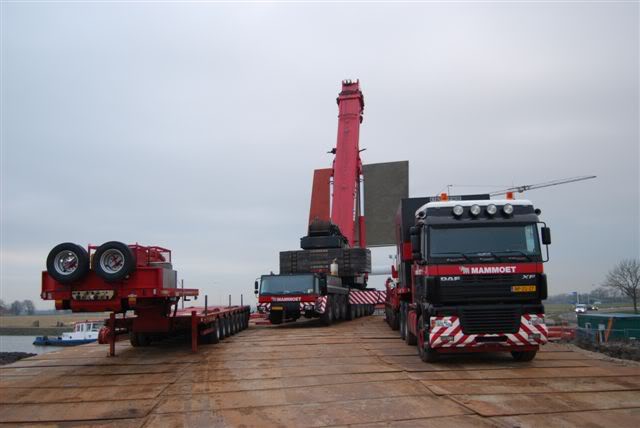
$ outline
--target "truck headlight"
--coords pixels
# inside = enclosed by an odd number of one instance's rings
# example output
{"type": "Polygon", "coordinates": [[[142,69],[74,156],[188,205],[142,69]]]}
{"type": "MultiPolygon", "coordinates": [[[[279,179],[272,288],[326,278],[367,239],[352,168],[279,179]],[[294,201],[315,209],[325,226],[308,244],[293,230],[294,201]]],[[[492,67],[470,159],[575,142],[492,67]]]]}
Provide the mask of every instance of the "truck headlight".
{"type": "Polygon", "coordinates": [[[456,205],[453,209],[453,214],[458,217],[462,215],[464,210],[462,206],[460,205],[456,205]]]}
{"type": "Polygon", "coordinates": [[[503,210],[504,214],[509,215],[513,214],[514,209],[512,204],[506,204],[503,206],[503,210]]]}
{"type": "Polygon", "coordinates": [[[492,216],[496,214],[497,210],[497,207],[493,204],[491,204],[486,207],[486,212],[490,215],[492,216]]]}
{"type": "Polygon", "coordinates": [[[475,204],[471,206],[470,211],[471,215],[476,216],[477,216],[480,214],[481,210],[480,206],[476,204],[475,204]]]}

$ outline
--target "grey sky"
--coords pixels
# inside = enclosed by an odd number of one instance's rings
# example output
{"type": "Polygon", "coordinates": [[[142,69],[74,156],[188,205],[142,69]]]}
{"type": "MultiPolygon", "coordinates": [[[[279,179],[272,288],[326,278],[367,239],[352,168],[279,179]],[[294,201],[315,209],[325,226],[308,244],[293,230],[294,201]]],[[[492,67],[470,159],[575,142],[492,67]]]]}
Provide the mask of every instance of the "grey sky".
{"type": "MultiPolygon", "coordinates": [[[[278,251],[296,248],[306,229],[313,168],[330,166],[337,125],[336,98],[342,78],[361,78],[366,104],[360,139],[365,163],[409,159],[411,196],[433,195],[448,184],[525,184],[584,174],[597,174],[598,180],[527,192],[553,231],[551,261],[546,265],[552,293],[591,289],[617,260],[640,255],[639,198],[639,3],[597,3],[314,4],[6,3],[2,4],[2,175],[1,298],[7,301],[30,298],[40,307],[50,307],[39,300],[40,276],[48,251],[57,243],[69,241],[84,245],[114,240],[166,246],[174,250],[174,265],[187,286],[198,287],[217,301],[227,294],[251,296],[254,277],[278,268],[278,251]]],[[[374,263],[386,262],[390,250],[375,250],[374,263]]],[[[454,187],[454,192],[475,192],[488,189],[454,187]]]]}

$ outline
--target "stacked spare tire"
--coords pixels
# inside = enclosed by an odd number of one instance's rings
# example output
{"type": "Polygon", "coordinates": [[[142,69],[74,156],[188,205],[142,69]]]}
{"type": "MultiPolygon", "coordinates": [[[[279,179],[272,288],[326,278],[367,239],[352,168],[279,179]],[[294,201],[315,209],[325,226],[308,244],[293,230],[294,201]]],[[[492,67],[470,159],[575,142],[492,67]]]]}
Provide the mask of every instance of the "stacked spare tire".
{"type": "Polygon", "coordinates": [[[56,281],[63,284],[70,284],[83,280],[91,269],[101,278],[107,282],[117,282],[126,279],[136,268],[136,254],[128,245],[117,241],[110,241],[99,246],[91,257],[86,249],[79,245],[72,243],[63,243],[56,246],[49,253],[46,264],[48,274],[56,281]]]}

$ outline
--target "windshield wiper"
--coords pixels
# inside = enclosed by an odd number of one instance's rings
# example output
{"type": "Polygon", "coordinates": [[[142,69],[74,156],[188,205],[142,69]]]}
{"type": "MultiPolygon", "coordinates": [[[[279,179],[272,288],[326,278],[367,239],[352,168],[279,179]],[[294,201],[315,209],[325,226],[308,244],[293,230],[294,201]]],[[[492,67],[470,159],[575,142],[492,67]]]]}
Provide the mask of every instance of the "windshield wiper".
{"type": "Polygon", "coordinates": [[[530,261],[532,261],[532,259],[530,255],[528,255],[522,251],[518,250],[508,250],[510,251],[499,252],[508,256],[509,254],[516,253],[530,261]]]}
{"type": "MultiPolygon", "coordinates": [[[[443,252],[441,253],[435,253],[430,256],[435,257],[445,257],[448,255],[456,255],[460,256],[457,258],[461,259],[459,258],[465,259],[469,261],[472,261],[470,257],[464,253],[458,252],[443,252]]],[[[450,261],[457,261],[454,259],[448,258],[445,260],[450,261]]]]}
{"type": "Polygon", "coordinates": [[[484,252],[470,253],[462,253],[469,258],[472,257],[476,257],[480,259],[487,258],[492,258],[496,260],[500,260],[500,257],[494,253],[489,251],[482,251],[484,252]]]}

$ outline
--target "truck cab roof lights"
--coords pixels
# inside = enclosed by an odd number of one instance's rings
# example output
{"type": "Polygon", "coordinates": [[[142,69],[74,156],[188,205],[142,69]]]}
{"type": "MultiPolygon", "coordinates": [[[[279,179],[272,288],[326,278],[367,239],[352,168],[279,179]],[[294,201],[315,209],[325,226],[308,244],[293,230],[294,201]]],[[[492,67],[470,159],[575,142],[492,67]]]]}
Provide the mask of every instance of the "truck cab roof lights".
{"type": "Polygon", "coordinates": [[[514,198],[514,193],[511,191],[506,193],[505,198],[508,200],[513,200],[514,198]]]}
{"type": "Polygon", "coordinates": [[[476,217],[480,214],[481,210],[480,206],[476,204],[475,204],[470,207],[470,214],[475,217],[476,217]]]}
{"type": "Polygon", "coordinates": [[[441,193],[440,198],[441,201],[447,201],[449,200],[448,195],[447,193],[441,193]]]}
{"type": "Polygon", "coordinates": [[[454,216],[459,217],[463,214],[464,210],[464,209],[461,205],[458,205],[454,206],[452,211],[454,215],[454,216]]]}
{"type": "Polygon", "coordinates": [[[505,204],[503,207],[503,211],[505,215],[509,216],[513,214],[514,210],[514,209],[513,205],[509,204],[505,204]]]}
{"type": "Polygon", "coordinates": [[[497,209],[496,205],[492,204],[490,204],[486,207],[486,211],[488,215],[492,216],[496,214],[497,210],[497,209]]]}

